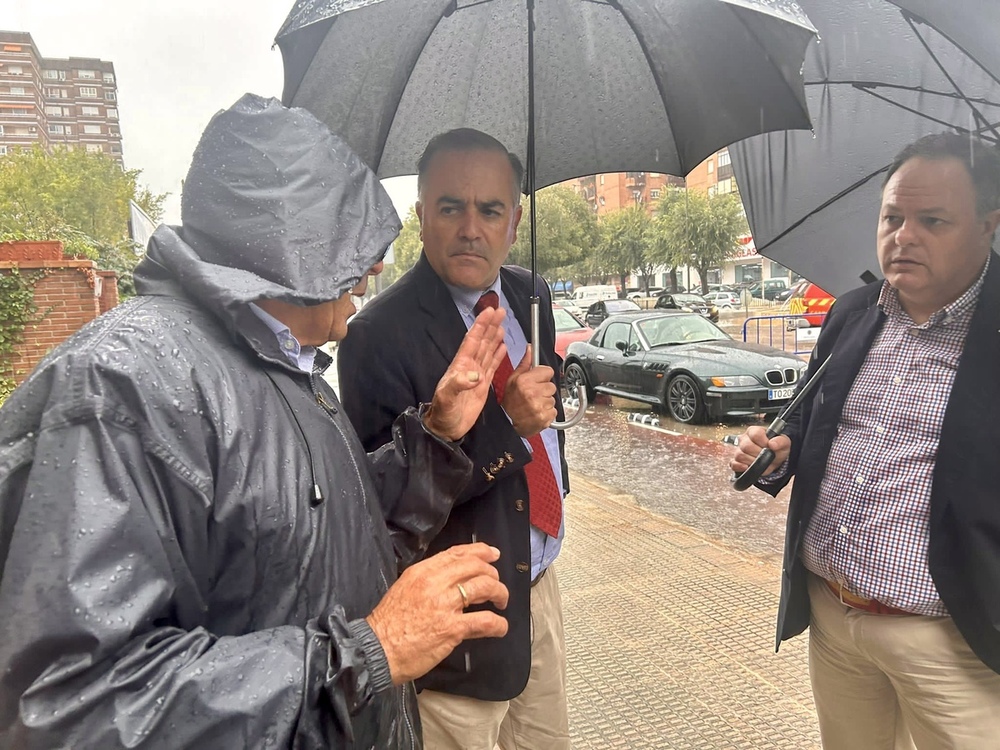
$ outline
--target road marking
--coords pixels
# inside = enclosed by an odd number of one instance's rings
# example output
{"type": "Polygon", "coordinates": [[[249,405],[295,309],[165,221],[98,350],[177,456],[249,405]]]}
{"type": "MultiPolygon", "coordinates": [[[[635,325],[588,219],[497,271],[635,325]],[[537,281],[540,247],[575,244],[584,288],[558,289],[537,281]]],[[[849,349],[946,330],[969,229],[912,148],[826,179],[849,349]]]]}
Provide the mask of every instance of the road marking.
{"type": "Polygon", "coordinates": [[[630,412],[627,417],[628,423],[636,426],[641,427],[672,436],[682,436],[683,433],[667,429],[659,426],[659,417],[645,412],[630,412]]]}

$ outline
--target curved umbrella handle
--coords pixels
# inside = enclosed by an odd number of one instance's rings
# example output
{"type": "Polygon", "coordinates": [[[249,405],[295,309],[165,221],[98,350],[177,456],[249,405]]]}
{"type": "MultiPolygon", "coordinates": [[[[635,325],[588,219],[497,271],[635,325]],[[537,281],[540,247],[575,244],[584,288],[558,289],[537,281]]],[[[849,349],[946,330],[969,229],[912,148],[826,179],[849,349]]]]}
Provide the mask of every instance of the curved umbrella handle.
{"type": "Polygon", "coordinates": [[[734,475],[731,481],[733,488],[738,491],[744,491],[753,485],[763,474],[774,459],[776,455],[768,448],[764,448],[758,455],[754,461],[745,471],[738,475],[734,475]]]}
{"type": "MultiPolygon", "coordinates": [[[[540,363],[540,355],[537,343],[540,339],[540,325],[539,320],[540,300],[537,295],[531,298],[531,340],[533,344],[532,351],[532,366],[537,367],[540,363]]],[[[582,420],[585,414],[588,403],[585,386],[579,384],[578,388],[579,408],[569,419],[560,422],[556,421],[550,423],[550,427],[557,430],[564,430],[574,426],[582,420]]]]}
{"type": "Polygon", "coordinates": [[[568,419],[564,421],[554,421],[548,426],[553,429],[560,430],[564,430],[574,426],[582,420],[585,414],[588,404],[586,389],[585,385],[578,385],[577,391],[579,402],[579,406],[576,412],[568,419]]]}

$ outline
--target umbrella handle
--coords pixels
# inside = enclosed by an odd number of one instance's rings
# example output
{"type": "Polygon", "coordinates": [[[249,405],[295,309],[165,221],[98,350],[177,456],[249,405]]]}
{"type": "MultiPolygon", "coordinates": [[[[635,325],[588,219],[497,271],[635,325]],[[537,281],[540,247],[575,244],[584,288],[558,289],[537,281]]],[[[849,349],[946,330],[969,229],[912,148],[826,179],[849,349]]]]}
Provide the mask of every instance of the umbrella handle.
{"type": "Polygon", "coordinates": [[[568,419],[564,421],[553,421],[549,426],[554,429],[559,430],[564,430],[574,426],[582,420],[585,414],[588,404],[586,389],[585,385],[579,385],[577,391],[579,402],[579,406],[576,412],[568,419]]]}
{"type": "MultiPolygon", "coordinates": [[[[532,366],[537,367],[540,363],[540,353],[537,344],[540,340],[540,298],[536,295],[531,298],[531,340],[534,345],[532,349],[532,366]]],[[[581,385],[578,388],[579,408],[570,418],[564,421],[554,421],[548,426],[557,430],[564,430],[574,426],[582,420],[585,414],[588,404],[585,386],[581,385]]]]}
{"type": "Polygon", "coordinates": [[[775,454],[768,448],[764,448],[758,455],[752,464],[742,473],[733,477],[732,482],[733,488],[738,491],[744,491],[754,484],[763,474],[775,458],[775,454]]]}

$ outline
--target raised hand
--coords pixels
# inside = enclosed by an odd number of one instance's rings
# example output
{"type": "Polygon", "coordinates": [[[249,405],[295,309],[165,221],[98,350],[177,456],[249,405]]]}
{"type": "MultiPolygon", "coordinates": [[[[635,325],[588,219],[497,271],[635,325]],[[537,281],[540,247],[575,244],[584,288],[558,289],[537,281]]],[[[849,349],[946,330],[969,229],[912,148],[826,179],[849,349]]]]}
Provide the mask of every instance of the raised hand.
{"type": "Polygon", "coordinates": [[[522,437],[531,437],[546,428],[556,419],[557,413],[555,403],[556,387],[552,380],[555,373],[551,367],[544,365],[531,367],[532,351],[530,343],[521,361],[508,379],[503,397],[502,405],[511,421],[516,432],[522,437]]]}
{"type": "Polygon", "coordinates": [[[505,609],[508,599],[508,590],[500,581],[496,568],[492,565],[500,556],[499,550],[482,542],[452,547],[409,567],[391,587],[367,619],[387,657],[393,682],[401,684],[422,676],[444,659],[465,639],[501,636],[506,634],[508,626],[504,618],[491,611],[465,612],[466,606],[491,601],[498,609],[505,609]]]}
{"type": "Polygon", "coordinates": [[[478,315],[473,325],[467,333],[450,366],[437,384],[431,406],[424,417],[425,428],[437,435],[450,441],[457,441],[465,435],[477,420],[490,393],[490,389],[495,371],[506,355],[502,323],[506,314],[503,309],[487,309],[478,315]]]}

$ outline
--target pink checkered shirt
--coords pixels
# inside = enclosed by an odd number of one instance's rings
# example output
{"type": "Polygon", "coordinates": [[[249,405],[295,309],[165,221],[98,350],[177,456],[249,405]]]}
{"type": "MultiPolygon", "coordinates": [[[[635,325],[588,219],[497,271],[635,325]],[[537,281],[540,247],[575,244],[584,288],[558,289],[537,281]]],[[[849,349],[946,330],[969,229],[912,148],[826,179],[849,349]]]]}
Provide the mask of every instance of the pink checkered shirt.
{"type": "Polygon", "coordinates": [[[902,310],[896,291],[884,283],[878,302],[887,317],[848,395],[832,447],[816,508],[803,539],[802,558],[806,568],[826,579],[843,583],[849,591],[916,614],[936,616],[948,615],[929,572],[928,553],[931,487],[942,422],[975,306],[986,272],[985,268],[976,283],[956,301],[934,314],[925,324],[918,325],[902,310]]]}

